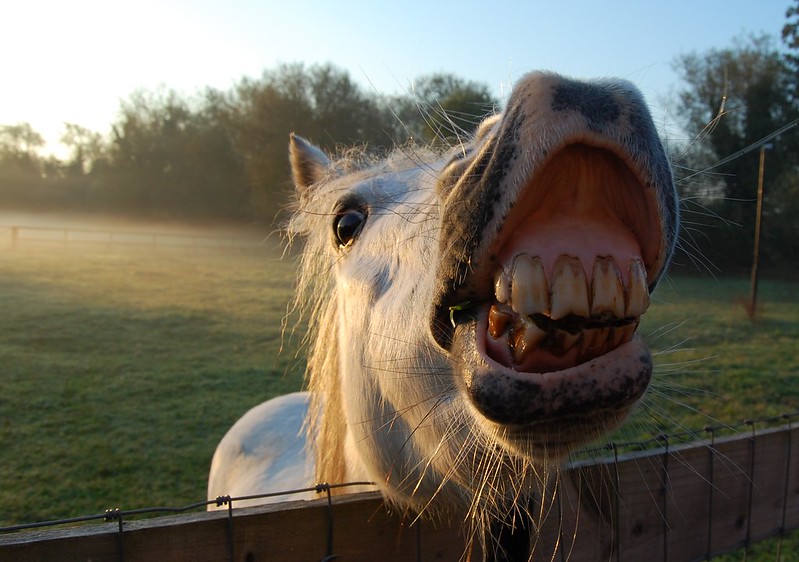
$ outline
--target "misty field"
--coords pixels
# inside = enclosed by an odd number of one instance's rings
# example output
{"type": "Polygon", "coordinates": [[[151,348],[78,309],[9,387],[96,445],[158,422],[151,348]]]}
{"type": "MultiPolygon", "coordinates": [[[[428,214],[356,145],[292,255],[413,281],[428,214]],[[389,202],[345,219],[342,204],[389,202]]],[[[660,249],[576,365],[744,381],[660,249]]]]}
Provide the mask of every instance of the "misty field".
{"type": "MultiPolygon", "coordinates": [[[[246,252],[162,252],[0,248],[0,503],[0,525],[96,513],[112,507],[133,508],[156,505],[182,505],[204,499],[208,467],[216,444],[233,422],[250,407],[274,395],[300,389],[304,362],[297,350],[301,337],[281,330],[292,291],[294,261],[274,242],[246,252]]],[[[661,431],[700,430],[706,425],[781,414],[799,409],[799,283],[762,280],[758,318],[751,322],[742,303],[749,293],[747,280],[674,277],[662,282],[641,330],[657,354],[656,384],[623,437],[643,438],[661,431]]]]}
{"type": "Polygon", "coordinates": [[[271,396],[300,388],[303,366],[292,349],[281,354],[281,324],[290,298],[293,274],[291,261],[281,261],[279,250],[269,247],[262,251],[224,255],[217,253],[191,256],[173,252],[149,254],[138,252],[90,253],[82,251],[0,251],[0,470],[1,523],[39,520],[97,512],[110,507],[131,507],[196,501],[205,497],[205,481],[213,449],[228,427],[250,407],[271,396]]]}

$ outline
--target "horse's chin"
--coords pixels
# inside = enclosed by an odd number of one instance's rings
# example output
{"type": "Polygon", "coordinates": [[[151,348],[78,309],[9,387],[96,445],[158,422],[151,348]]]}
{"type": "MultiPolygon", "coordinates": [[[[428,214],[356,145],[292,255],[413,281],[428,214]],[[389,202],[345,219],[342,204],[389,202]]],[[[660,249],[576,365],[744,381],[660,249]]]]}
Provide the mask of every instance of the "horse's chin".
{"type": "Polygon", "coordinates": [[[478,319],[458,326],[454,333],[451,360],[471,405],[494,433],[519,454],[524,456],[557,460],[576,448],[619,425],[648,388],[653,366],[650,352],[638,336],[607,352],[584,362],[545,372],[525,372],[498,362],[487,350],[486,333],[478,319]]]}

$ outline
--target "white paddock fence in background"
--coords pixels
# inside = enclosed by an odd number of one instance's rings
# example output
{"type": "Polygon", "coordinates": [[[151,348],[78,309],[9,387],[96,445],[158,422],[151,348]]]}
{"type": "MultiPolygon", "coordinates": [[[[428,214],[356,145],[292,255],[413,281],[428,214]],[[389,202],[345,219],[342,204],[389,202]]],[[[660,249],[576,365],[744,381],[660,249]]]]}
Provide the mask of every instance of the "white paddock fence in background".
{"type": "MultiPolygon", "coordinates": [[[[548,507],[548,516],[537,532],[537,560],[588,562],[686,562],[704,560],[740,549],[767,538],[778,537],[776,560],[797,560],[797,553],[790,553],[780,537],[799,527],[799,434],[793,423],[797,413],[781,417],[785,426],[760,429],[773,420],[745,421],[745,432],[721,438],[722,428],[705,428],[706,440],[684,444],[684,436],[658,436],[659,448],[637,451],[646,444],[609,445],[588,455],[589,460],[575,461],[557,482],[555,499],[548,507]]],[[[184,507],[109,512],[72,520],[105,519],[105,523],[69,528],[52,528],[65,521],[0,528],[0,560],[25,562],[42,560],[110,562],[165,561],[286,561],[459,561],[466,548],[459,521],[446,525],[414,520],[413,515],[389,512],[376,492],[331,497],[329,486],[319,485],[320,500],[289,502],[236,510],[234,497],[226,510],[135,520],[134,515],[203,509],[208,501],[184,507]]],[[[475,549],[470,560],[481,560],[482,554],[475,549]]]]}
{"type": "Polygon", "coordinates": [[[103,229],[71,227],[31,226],[14,225],[0,227],[0,247],[13,249],[48,248],[70,249],[87,248],[111,250],[126,249],[149,249],[194,252],[205,250],[242,251],[257,249],[263,241],[255,236],[248,236],[216,233],[212,234],[142,230],[103,229]]]}

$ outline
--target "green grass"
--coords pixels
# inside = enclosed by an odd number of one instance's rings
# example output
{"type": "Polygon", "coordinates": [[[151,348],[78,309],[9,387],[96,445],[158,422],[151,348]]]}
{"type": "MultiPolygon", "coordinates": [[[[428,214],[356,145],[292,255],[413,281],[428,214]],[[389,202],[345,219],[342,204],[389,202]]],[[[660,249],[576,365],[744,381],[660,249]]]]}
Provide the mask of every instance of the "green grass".
{"type": "MultiPolygon", "coordinates": [[[[0,525],[97,513],[111,507],[134,508],[155,505],[184,505],[204,498],[207,474],[214,447],[228,428],[250,407],[274,395],[300,388],[304,362],[296,353],[297,337],[287,342],[281,354],[281,325],[291,294],[295,263],[274,248],[233,255],[184,255],[177,253],[17,251],[0,248],[0,501],[0,525]]],[[[753,322],[746,314],[748,281],[679,277],[664,281],[640,330],[657,353],[655,385],[623,437],[643,439],[656,433],[737,421],[799,410],[799,283],[761,281],[759,313],[753,322]]]]}
{"type": "Polygon", "coordinates": [[[101,512],[110,507],[136,508],[156,504],[176,505],[204,498],[208,467],[217,441],[243,412],[268,397],[300,388],[303,364],[293,353],[281,353],[281,324],[291,292],[293,273],[291,261],[280,261],[275,253],[217,256],[66,253],[27,253],[0,251],[0,506],[0,522],[7,524],[101,512]]]}
{"type": "Polygon", "coordinates": [[[665,280],[654,293],[652,306],[644,319],[640,330],[655,354],[656,372],[652,388],[638,417],[646,417],[660,431],[672,432],[687,429],[701,429],[705,426],[775,416],[799,410],[799,283],[772,281],[761,282],[758,293],[758,310],[753,320],[746,311],[749,293],[749,280],[680,277],[665,280]]]}

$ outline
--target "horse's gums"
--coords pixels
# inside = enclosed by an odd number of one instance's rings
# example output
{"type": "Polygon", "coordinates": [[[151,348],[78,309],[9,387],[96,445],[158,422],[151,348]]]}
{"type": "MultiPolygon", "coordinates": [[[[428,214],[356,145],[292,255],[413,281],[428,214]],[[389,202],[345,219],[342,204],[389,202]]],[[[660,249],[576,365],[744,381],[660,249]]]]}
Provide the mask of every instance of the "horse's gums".
{"type": "MultiPolygon", "coordinates": [[[[635,331],[651,292],[668,264],[677,237],[677,201],[669,165],[643,100],[633,86],[623,81],[576,82],[548,73],[526,75],[513,90],[505,111],[482,124],[472,141],[443,154],[405,147],[383,161],[359,166],[348,159],[332,160],[299,136],[291,139],[291,157],[299,204],[290,227],[291,233],[305,237],[298,300],[309,313],[310,334],[308,436],[318,481],[373,480],[391,503],[414,512],[461,516],[476,533],[523,512],[559,461],[581,444],[620,423],[646,390],[652,371],[651,355],[635,331]]],[[[242,450],[234,427],[225,450],[242,450]]],[[[293,487],[312,485],[298,478],[293,487]]]]}

